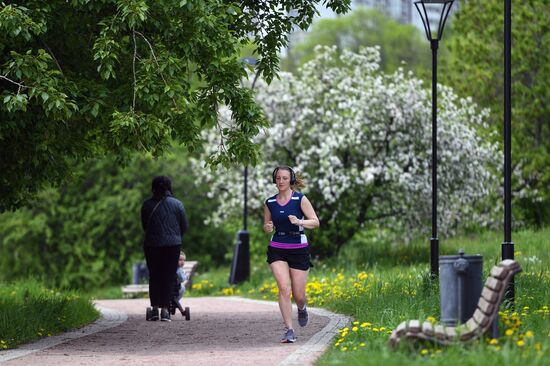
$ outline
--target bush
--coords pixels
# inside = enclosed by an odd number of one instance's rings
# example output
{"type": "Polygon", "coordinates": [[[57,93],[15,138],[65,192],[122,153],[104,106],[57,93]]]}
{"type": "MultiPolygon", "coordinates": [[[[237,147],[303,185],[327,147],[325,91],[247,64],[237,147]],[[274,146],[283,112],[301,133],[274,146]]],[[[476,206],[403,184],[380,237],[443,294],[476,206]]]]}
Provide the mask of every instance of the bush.
{"type": "Polygon", "coordinates": [[[225,256],[231,245],[231,237],[222,229],[203,225],[204,218],[213,208],[213,203],[205,198],[204,189],[194,178],[193,173],[187,165],[186,156],[176,148],[173,153],[160,161],[145,157],[136,157],[124,168],[114,159],[92,160],[79,164],[79,178],[61,188],[42,191],[30,205],[17,211],[0,215],[0,249],[3,254],[0,258],[0,279],[12,280],[33,276],[42,276],[46,283],[56,286],[85,289],[130,282],[131,276],[131,263],[143,260],[142,240],[143,236],[140,219],[140,209],[142,201],[150,196],[152,178],[157,175],[167,175],[172,178],[174,195],[183,201],[187,211],[190,228],[184,239],[183,247],[190,260],[200,260],[202,270],[223,263],[225,256]]]}

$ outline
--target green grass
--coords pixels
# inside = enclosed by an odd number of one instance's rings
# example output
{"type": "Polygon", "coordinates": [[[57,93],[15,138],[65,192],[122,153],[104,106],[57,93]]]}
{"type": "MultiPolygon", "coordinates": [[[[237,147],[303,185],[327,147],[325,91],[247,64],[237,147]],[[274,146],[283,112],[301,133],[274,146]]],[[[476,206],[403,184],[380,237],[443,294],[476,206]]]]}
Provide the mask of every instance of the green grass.
{"type": "Polygon", "coordinates": [[[90,291],[87,294],[90,298],[95,299],[119,299],[123,298],[123,296],[122,289],[120,285],[114,285],[102,288],[98,288],[90,291]]]}
{"type": "MultiPolygon", "coordinates": [[[[344,296],[328,296],[324,306],[335,311],[351,315],[357,321],[346,331],[341,332],[334,346],[319,360],[318,365],[376,365],[380,364],[389,365],[493,365],[497,364],[516,365],[546,365],[550,363],[550,273],[547,268],[550,258],[550,229],[535,232],[530,230],[514,233],[515,256],[525,270],[516,277],[516,295],[514,307],[506,309],[503,305],[499,325],[502,338],[492,341],[488,338],[465,345],[446,347],[437,347],[429,343],[406,343],[394,352],[387,347],[388,333],[404,319],[439,319],[439,294],[438,284],[428,280],[429,262],[411,265],[375,266],[364,268],[369,276],[367,281],[353,280],[343,286],[344,296]]],[[[480,235],[470,235],[442,241],[440,254],[456,254],[459,248],[464,248],[467,254],[481,254],[484,258],[484,277],[488,274],[489,269],[500,260],[502,237],[498,234],[486,232],[480,235]]],[[[413,248],[420,247],[429,252],[427,241],[413,244],[413,248]]],[[[354,273],[344,272],[344,278],[354,278],[354,273]]]]}
{"type": "MultiPolygon", "coordinates": [[[[351,316],[355,322],[347,330],[342,329],[327,353],[318,361],[319,365],[462,365],[550,365],[550,273],[547,268],[550,258],[550,228],[539,231],[526,230],[514,233],[515,257],[522,266],[523,272],[516,276],[516,294],[514,307],[501,306],[499,325],[501,336],[498,340],[484,339],[467,344],[445,347],[437,347],[432,344],[407,342],[397,350],[390,350],[387,345],[389,334],[401,321],[409,319],[439,319],[439,284],[429,279],[429,244],[427,240],[416,242],[408,246],[389,246],[385,244],[366,246],[362,249],[365,253],[353,253],[366,259],[363,265],[344,266],[342,260],[322,263],[317,263],[311,271],[307,289],[310,305],[322,307],[351,316]]],[[[276,286],[266,266],[253,269],[250,282],[237,286],[227,286],[228,270],[198,276],[195,282],[198,286],[194,293],[200,295],[238,295],[276,301],[277,295],[276,286]]],[[[478,235],[467,235],[440,241],[440,255],[456,254],[461,247],[468,254],[482,254],[484,261],[484,278],[495,263],[500,262],[502,237],[499,233],[486,232],[478,235]]]]}
{"type": "Polygon", "coordinates": [[[36,281],[30,280],[0,285],[0,349],[8,349],[27,342],[43,337],[51,336],[64,331],[80,327],[90,323],[98,318],[99,314],[89,299],[74,291],[61,291],[48,289],[36,281]]]}

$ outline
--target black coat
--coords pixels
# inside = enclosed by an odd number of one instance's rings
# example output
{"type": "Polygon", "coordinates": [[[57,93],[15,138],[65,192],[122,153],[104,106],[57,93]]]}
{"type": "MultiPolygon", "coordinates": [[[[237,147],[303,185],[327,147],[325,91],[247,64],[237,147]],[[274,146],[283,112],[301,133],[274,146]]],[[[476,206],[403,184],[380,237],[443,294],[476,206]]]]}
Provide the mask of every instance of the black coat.
{"type": "Polygon", "coordinates": [[[182,238],[188,227],[185,209],[181,201],[169,195],[165,198],[158,198],[154,197],[147,200],[142,204],[141,215],[142,226],[145,233],[144,246],[158,247],[182,245],[182,238]],[[157,209],[153,208],[158,204],[157,209]]]}

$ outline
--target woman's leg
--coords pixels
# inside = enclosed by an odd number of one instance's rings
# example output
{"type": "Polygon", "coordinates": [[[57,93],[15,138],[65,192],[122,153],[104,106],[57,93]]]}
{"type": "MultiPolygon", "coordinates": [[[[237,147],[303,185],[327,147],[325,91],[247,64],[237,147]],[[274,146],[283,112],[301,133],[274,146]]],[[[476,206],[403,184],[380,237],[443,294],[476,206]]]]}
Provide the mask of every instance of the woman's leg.
{"type": "Polygon", "coordinates": [[[161,256],[159,270],[159,307],[165,308],[169,307],[172,295],[175,289],[176,281],[176,274],[180,251],[181,246],[171,246],[158,248],[159,252],[161,252],[161,256]]]}
{"type": "Polygon", "coordinates": [[[290,268],[290,274],[292,291],[292,295],[296,304],[299,309],[303,309],[307,303],[306,292],[306,287],[308,275],[309,270],[302,270],[290,268]]]}
{"type": "Polygon", "coordinates": [[[281,261],[275,261],[270,264],[271,269],[277,283],[279,291],[278,301],[281,313],[285,326],[289,329],[293,329],[292,318],[292,308],[290,296],[291,294],[291,284],[289,267],[287,262],[281,261]]]}
{"type": "Polygon", "coordinates": [[[162,263],[159,255],[158,248],[154,247],[144,247],[145,256],[149,274],[149,291],[150,303],[152,307],[160,307],[159,284],[159,271],[162,267],[162,263]]]}

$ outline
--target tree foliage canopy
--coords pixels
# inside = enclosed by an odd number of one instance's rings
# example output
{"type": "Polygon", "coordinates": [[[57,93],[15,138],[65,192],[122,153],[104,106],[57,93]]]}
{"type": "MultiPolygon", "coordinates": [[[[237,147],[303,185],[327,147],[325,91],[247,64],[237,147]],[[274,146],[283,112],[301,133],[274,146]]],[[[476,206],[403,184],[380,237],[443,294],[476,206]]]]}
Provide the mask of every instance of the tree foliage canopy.
{"type": "MultiPolygon", "coordinates": [[[[357,54],[345,50],[340,56],[335,47],[316,49],[316,58],[305,64],[296,77],[288,73],[270,85],[258,84],[257,100],[272,123],[265,133],[257,136],[265,158],[249,173],[249,206],[257,217],[261,217],[264,200],[277,192],[270,181],[272,169],[279,165],[292,165],[308,183],[306,191],[321,221],[321,230],[310,232],[315,254],[332,255],[355,234],[367,225],[394,232],[410,238],[420,234],[428,235],[431,212],[431,94],[424,89],[422,81],[400,70],[390,74],[380,72],[380,55],[377,48],[368,48],[357,54]]],[[[476,130],[485,127],[487,113],[476,106],[471,99],[460,99],[449,87],[441,87],[439,106],[439,166],[438,173],[440,234],[447,235],[459,229],[489,225],[495,221],[494,197],[498,192],[498,180],[494,172],[499,160],[498,146],[482,139],[476,130]]],[[[210,219],[215,223],[224,222],[233,215],[238,216],[242,201],[240,171],[222,172],[217,176],[202,174],[212,198],[219,200],[220,206],[210,219]]],[[[209,133],[209,139],[215,139],[216,133],[209,133]]]]}
{"type": "MultiPolygon", "coordinates": [[[[522,210],[515,213],[516,218],[541,226],[550,222],[550,142],[550,65],[548,61],[550,46],[550,3],[545,0],[513,3],[512,15],[512,154],[515,174],[513,185],[515,201],[522,210]]],[[[503,132],[503,64],[503,25],[504,3],[498,0],[485,1],[463,1],[453,21],[453,36],[449,38],[450,57],[449,64],[445,69],[445,78],[460,94],[472,96],[480,106],[491,108],[490,122],[494,129],[503,132]]],[[[502,133],[499,138],[502,142],[502,133]]]]}
{"type": "MultiPolygon", "coordinates": [[[[63,181],[73,161],[108,152],[124,157],[129,151],[142,150],[159,156],[173,139],[193,150],[200,146],[199,132],[203,128],[217,123],[218,105],[229,105],[236,122],[232,129],[221,129],[216,151],[208,160],[213,164],[240,161],[255,164],[259,149],[250,141],[266,123],[249,90],[240,86],[239,81],[245,74],[245,66],[238,58],[239,47],[253,39],[259,58],[258,70],[269,81],[278,71],[278,50],[287,43],[287,33],[295,24],[304,29],[311,23],[318,1],[290,0],[265,1],[191,0],[87,0],[47,1],[31,0],[0,3],[0,150],[1,157],[0,210],[17,207],[46,182],[57,183],[63,181]]],[[[326,6],[339,13],[348,10],[349,0],[325,0],[326,6]]]]}

